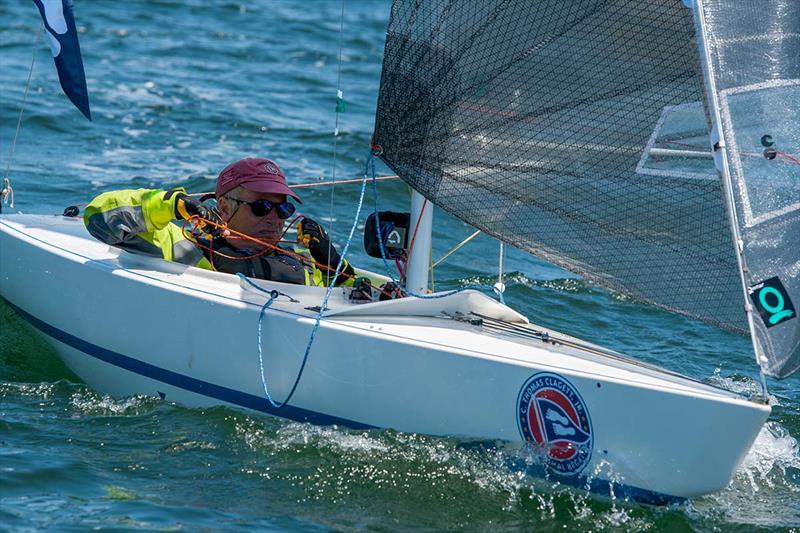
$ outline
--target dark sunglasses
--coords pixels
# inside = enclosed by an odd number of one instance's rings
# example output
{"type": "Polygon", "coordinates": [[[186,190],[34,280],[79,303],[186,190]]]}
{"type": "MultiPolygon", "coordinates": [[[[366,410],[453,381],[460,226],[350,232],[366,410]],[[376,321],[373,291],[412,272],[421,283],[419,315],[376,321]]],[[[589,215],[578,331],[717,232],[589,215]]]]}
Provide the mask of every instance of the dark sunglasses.
{"type": "Polygon", "coordinates": [[[295,205],[287,201],[277,204],[265,199],[260,199],[250,202],[231,197],[227,197],[229,200],[237,202],[240,204],[247,204],[250,208],[254,216],[261,217],[267,216],[272,211],[273,207],[276,211],[278,218],[282,219],[286,219],[290,217],[294,214],[296,208],[295,205]]]}

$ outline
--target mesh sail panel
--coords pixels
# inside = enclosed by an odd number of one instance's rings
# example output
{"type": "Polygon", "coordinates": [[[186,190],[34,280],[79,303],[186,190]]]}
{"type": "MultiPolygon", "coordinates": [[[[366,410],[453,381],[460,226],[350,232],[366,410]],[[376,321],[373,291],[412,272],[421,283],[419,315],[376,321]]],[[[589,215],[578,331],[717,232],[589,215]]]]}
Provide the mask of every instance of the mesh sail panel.
{"type": "Polygon", "coordinates": [[[785,377],[800,368],[800,322],[797,318],[797,306],[800,302],[800,0],[703,0],[698,6],[698,23],[706,35],[705,44],[710,60],[709,71],[718,101],[721,121],[719,128],[727,149],[727,166],[746,267],[745,273],[755,311],[755,332],[764,371],[775,377],[785,377]]]}
{"type": "Polygon", "coordinates": [[[719,178],[710,156],[704,98],[692,11],[679,0],[644,2],[601,0],[517,0],[497,1],[395,0],[387,35],[374,139],[383,150],[382,159],[404,180],[444,210],[514,246],[547,259],[610,288],[673,311],[741,332],[747,331],[742,290],[719,178]]]}

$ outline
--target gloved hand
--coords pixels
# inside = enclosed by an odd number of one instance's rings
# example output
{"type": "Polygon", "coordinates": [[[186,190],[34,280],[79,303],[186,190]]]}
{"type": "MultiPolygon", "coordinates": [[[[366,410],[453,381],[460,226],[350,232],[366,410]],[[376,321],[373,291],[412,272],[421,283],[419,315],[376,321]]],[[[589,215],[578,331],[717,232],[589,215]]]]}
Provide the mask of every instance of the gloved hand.
{"type": "Polygon", "coordinates": [[[319,263],[334,268],[338,265],[340,258],[339,253],[331,243],[324,229],[315,221],[309,218],[303,218],[298,227],[298,240],[304,244],[309,250],[314,260],[319,263]]]}
{"type": "Polygon", "coordinates": [[[175,212],[176,218],[185,220],[193,223],[198,228],[202,229],[208,233],[215,234],[220,232],[221,228],[212,224],[208,224],[205,219],[221,226],[225,225],[217,210],[204,204],[179,191],[176,196],[175,205],[175,212]]]}
{"type": "Polygon", "coordinates": [[[390,281],[380,287],[381,292],[379,297],[379,301],[382,301],[406,297],[402,288],[402,287],[395,283],[390,281]]]}

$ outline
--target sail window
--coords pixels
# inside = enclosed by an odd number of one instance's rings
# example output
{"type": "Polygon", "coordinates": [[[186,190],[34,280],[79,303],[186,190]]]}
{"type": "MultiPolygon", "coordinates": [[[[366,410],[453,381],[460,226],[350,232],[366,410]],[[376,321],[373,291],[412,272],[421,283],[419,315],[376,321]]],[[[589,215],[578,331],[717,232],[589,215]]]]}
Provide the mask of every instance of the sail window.
{"type": "Polygon", "coordinates": [[[644,150],[636,169],[639,174],[672,178],[711,180],[718,180],[719,176],[714,164],[708,134],[708,128],[703,106],[701,101],[683,104],[665,106],[653,132],[644,150]]]}
{"type": "Polygon", "coordinates": [[[800,80],[779,80],[720,91],[720,104],[723,120],[731,134],[728,148],[732,164],[732,178],[738,186],[747,226],[757,225],[800,209],[800,145],[800,80]]]}

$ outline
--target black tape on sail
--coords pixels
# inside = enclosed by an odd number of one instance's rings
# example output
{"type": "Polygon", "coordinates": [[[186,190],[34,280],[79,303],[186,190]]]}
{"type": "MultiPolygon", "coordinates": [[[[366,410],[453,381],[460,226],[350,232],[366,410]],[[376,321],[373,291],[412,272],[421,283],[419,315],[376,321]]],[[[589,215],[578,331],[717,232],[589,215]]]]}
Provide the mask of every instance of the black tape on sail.
{"type": "Polygon", "coordinates": [[[767,328],[773,327],[781,323],[794,318],[797,316],[796,311],[790,298],[784,286],[777,276],[763,281],[750,287],[749,293],[752,301],[767,328]]]}

